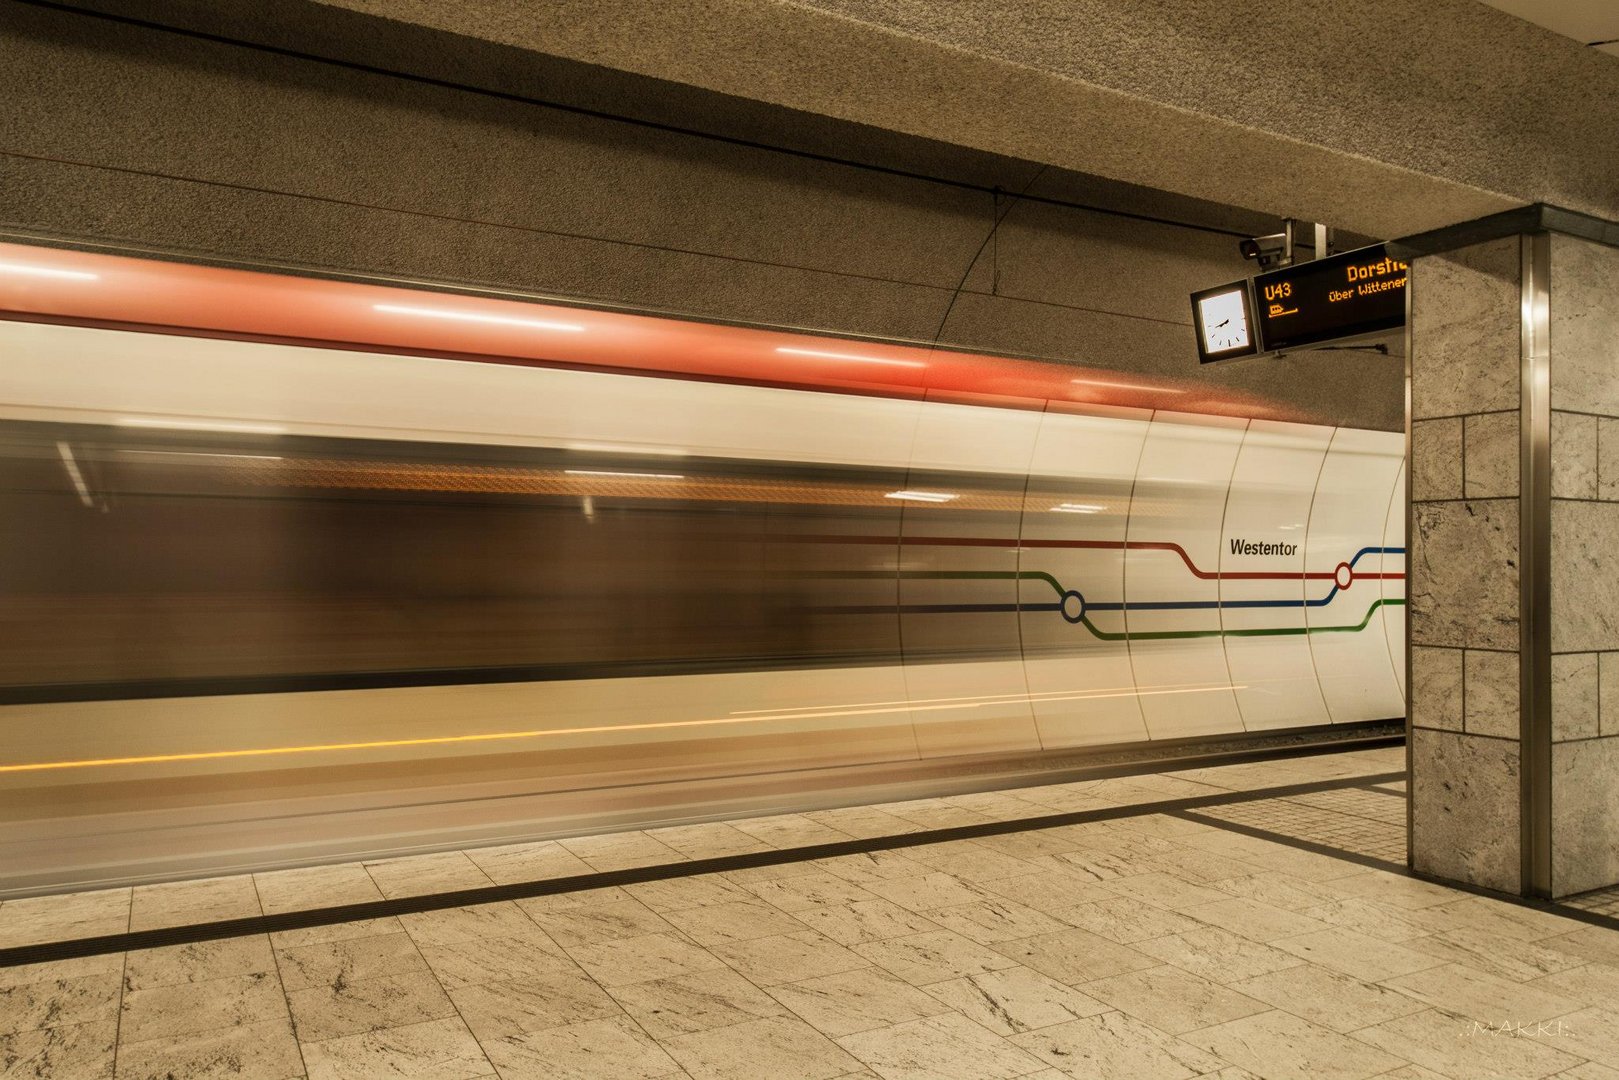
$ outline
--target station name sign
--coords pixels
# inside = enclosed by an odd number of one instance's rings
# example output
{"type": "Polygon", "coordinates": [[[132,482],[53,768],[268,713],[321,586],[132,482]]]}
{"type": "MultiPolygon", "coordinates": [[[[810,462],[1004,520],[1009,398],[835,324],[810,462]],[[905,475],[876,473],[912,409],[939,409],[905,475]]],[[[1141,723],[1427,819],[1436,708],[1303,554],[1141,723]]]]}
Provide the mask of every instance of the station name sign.
{"type": "Polygon", "coordinates": [[[1254,278],[1253,284],[1259,333],[1266,351],[1287,349],[1396,328],[1405,323],[1408,265],[1389,256],[1384,245],[1373,246],[1261,274],[1254,278]]]}

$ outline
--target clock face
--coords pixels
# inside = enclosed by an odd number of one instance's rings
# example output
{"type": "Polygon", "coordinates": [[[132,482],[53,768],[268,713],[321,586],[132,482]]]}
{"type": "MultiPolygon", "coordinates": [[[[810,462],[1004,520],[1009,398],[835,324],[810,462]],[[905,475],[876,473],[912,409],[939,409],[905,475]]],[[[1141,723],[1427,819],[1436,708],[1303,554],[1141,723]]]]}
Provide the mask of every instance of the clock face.
{"type": "Polygon", "coordinates": [[[1212,293],[1198,299],[1199,320],[1205,354],[1212,355],[1247,349],[1252,343],[1243,294],[1240,289],[1234,288],[1227,291],[1212,293]]]}

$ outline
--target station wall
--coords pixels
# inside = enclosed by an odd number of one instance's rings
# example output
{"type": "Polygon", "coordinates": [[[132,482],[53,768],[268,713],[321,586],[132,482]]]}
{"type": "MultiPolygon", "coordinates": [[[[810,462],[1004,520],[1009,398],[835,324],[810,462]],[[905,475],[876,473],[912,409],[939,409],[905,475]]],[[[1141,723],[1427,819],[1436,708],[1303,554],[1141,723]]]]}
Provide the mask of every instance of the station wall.
{"type": "Polygon", "coordinates": [[[728,100],[680,89],[658,123],[606,115],[587,66],[575,66],[552,99],[460,86],[439,74],[430,78],[73,11],[13,4],[0,11],[1,86],[10,106],[0,124],[0,228],[172,252],[184,256],[473,284],[714,319],[889,337],[1199,379],[1263,393],[1283,404],[1283,418],[1386,430],[1402,427],[1402,361],[1396,341],[1388,353],[1326,351],[1196,370],[1187,293],[1246,273],[1235,239],[1264,217],[1173,201],[1033,165],[944,147],[873,142],[869,130],[781,110],[777,117],[753,113],[741,138],[728,100]],[[789,150],[761,144],[777,128],[789,150]],[[862,150],[841,160],[839,139],[862,150]]]}

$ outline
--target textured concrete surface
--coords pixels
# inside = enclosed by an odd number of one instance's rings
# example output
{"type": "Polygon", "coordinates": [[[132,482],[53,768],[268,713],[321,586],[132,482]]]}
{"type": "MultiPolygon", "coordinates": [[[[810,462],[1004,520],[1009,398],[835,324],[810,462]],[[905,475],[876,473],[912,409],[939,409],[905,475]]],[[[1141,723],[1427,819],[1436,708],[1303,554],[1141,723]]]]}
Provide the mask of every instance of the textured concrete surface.
{"type": "MultiPolygon", "coordinates": [[[[1279,416],[1388,429],[1401,427],[1400,352],[1308,353],[1282,361],[1197,368],[1187,293],[1244,274],[1227,213],[1038,167],[934,146],[851,138],[858,153],[920,167],[959,168],[960,179],[937,179],[701,135],[489,93],[70,12],[10,5],[0,9],[8,108],[0,119],[0,177],[7,190],[0,226],[202,255],[502,287],[701,317],[906,339],[1207,380],[1273,397],[1279,416]],[[1114,202],[1131,214],[1161,210],[1197,228],[1027,200],[969,186],[993,179],[1047,198],[1114,202]]],[[[563,89],[577,102],[600,72],[609,101],[632,93],[619,76],[575,64],[563,89]]],[[[719,124],[764,123],[758,115],[720,112],[719,124]]]]}
{"type": "Polygon", "coordinates": [[[1553,802],[1553,875],[1554,895],[1563,896],[1619,883],[1619,847],[1613,840],[1619,833],[1619,738],[1594,738],[1554,745],[1552,758],[1553,802]]]}
{"type": "Polygon", "coordinates": [[[1520,879],[1518,741],[1423,729],[1413,732],[1412,753],[1416,763],[1412,778],[1413,827],[1412,852],[1415,869],[1444,878],[1517,893],[1520,879]]]}
{"type": "Polygon", "coordinates": [[[1512,499],[1416,503],[1408,578],[1411,637],[1414,644],[1506,650],[1518,648],[1518,500],[1512,499]]]}
{"type": "Polygon", "coordinates": [[[1417,259],[1411,270],[1411,296],[1415,362],[1412,369],[1412,416],[1417,419],[1516,410],[1519,404],[1519,355],[1520,243],[1515,236],[1445,254],[1417,259]]]}
{"type": "Polygon", "coordinates": [[[328,5],[1005,155],[1050,163],[1220,202],[1268,208],[1390,236],[1478,216],[1514,203],[1542,199],[1600,213],[1619,208],[1611,139],[1619,93],[1619,63],[1539,28],[1464,0],[1442,0],[1416,8],[1391,0],[1325,7],[1314,2],[1064,0],[802,0],[713,0],[655,6],[631,0],[554,0],[539,19],[520,0],[449,6],[425,0],[324,0],[328,5]]]}

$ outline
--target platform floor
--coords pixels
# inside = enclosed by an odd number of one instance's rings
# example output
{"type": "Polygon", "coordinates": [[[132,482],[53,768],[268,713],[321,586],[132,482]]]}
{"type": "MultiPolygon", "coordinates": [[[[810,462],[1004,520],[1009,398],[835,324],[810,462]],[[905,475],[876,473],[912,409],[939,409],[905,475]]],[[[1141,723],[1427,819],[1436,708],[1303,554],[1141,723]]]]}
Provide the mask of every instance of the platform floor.
{"type": "Polygon", "coordinates": [[[1619,929],[1404,877],[1402,749],[1339,754],[303,870],[0,903],[0,949],[394,897],[400,914],[0,968],[0,1077],[296,1078],[802,1078],[1247,1078],[1619,1078],[1619,929]],[[467,907],[406,911],[414,895],[620,871],[663,877],[467,907]],[[1051,828],[1004,828],[974,839],[939,839],[928,831],[1057,815],[1080,818],[1051,828]],[[775,851],[762,866],[700,873],[665,872],[672,864],[775,851]],[[802,859],[796,847],[889,837],[886,849],[802,859]]]}

